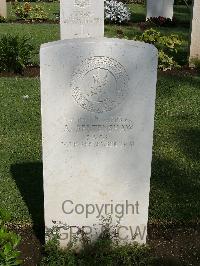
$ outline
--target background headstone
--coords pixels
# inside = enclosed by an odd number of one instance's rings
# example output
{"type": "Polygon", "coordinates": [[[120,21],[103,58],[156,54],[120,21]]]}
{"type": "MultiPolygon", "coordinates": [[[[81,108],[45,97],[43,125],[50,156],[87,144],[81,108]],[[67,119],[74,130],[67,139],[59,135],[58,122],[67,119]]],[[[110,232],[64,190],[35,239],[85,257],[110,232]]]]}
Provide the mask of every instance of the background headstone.
{"type": "Polygon", "coordinates": [[[95,238],[95,227],[100,234],[101,215],[106,218],[111,214],[113,225],[120,219],[119,234],[120,240],[131,242],[135,236],[135,241],[146,243],[149,197],[152,153],[154,115],[157,77],[157,51],[155,47],[148,44],[132,41],[102,38],[102,39],[78,39],[60,41],[43,45],[41,49],[41,56],[40,60],[41,70],[42,127],[43,135],[44,198],[46,228],[50,228],[55,225],[52,221],[60,222],[71,227],[62,230],[61,245],[69,241],[81,226],[88,234],[91,230],[95,238]]]}
{"type": "Polygon", "coordinates": [[[194,0],[193,12],[192,29],[191,38],[190,55],[190,60],[191,64],[192,64],[191,60],[195,58],[200,60],[200,1],[198,0],[194,0]]]}
{"type": "Polygon", "coordinates": [[[6,0],[0,0],[0,16],[1,16],[6,18],[7,16],[7,9],[6,0]]]}
{"type": "Polygon", "coordinates": [[[147,0],[147,18],[154,17],[159,17],[159,16],[172,19],[173,17],[173,10],[174,0],[147,0]]]}
{"type": "Polygon", "coordinates": [[[83,38],[92,37],[104,37],[104,0],[65,0],[60,0],[60,13],[61,39],[83,38]]]}

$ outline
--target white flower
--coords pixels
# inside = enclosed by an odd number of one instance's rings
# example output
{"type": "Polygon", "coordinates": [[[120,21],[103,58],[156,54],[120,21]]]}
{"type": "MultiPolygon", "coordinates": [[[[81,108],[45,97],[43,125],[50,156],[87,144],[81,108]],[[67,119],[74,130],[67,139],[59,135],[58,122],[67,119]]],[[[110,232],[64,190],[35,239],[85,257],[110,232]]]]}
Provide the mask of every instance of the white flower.
{"type": "Polygon", "coordinates": [[[106,0],[105,3],[105,18],[106,20],[110,20],[112,22],[122,23],[123,22],[128,21],[130,20],[131,14],[127,6],[122,3],[123,2],[118,2],[115,0],[109,0],[111,1],[106,0]]]}
{"type": "Polygon", "coordinates": [[[28,99],[29,97],[29,95],[23,95],[22,98],[24,99],[28,99]]]}

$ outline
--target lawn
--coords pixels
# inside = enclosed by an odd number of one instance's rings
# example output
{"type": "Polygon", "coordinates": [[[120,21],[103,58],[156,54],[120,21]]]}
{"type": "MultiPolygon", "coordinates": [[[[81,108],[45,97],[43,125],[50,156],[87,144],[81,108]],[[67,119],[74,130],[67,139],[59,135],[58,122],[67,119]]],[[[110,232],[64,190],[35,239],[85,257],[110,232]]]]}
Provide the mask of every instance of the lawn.
{"type": "MultiPolygon", "coordinates": [[[[200,148],[199,140],[200,130],[199,116],[200,110],[199,100],[200,96],[200,77],[187,75],[159,73],[157,91],[155,125],[153,155],[151,184],[149,218],[150,222],[155,223],[184,222],[188,223],[198,220],[200,216],[200,204],[199,200],[200,182],[199,172],[200,148]]],[[[37,232],[42,231],[43,219],[43,190],[41,147],[40,83],[39,78],[1,77],[0,82],[0,156],[1,160],[0,167],[0,208],[4,208],[10,212],[15,223],[34,224],[37,228],[37,232]]],[[[31,38],[35,49],[31,60],[34,64],[39,65],[39,48],[41,44],[59,39],[59,25],[46,23],[40,24],[22,24],[14,22],[0,24],[0,36],[7,33],[25,35],[31,38]]],[[[177,27],[154,27],[166,35],[174,33],[179,35],[183,40],[183,44],[177,54],[177,59],[180,64],[185,64],[187,60],[190,26],[189,28],[190,10],[184,6],[175,6],[175,16],[177,20],[177,27]]],[[[138,22],[145,21],[145,7],[141,5],[130,5],[132,16],[132,25],[105,25],[105,36],[133,39],[138,34],[142,34],[138,22]]],[[[59,4],[55,3],[41,3],[47,12],[50,19],[54,19],[56,14],[59,10],[59,4]]],[[[15,19],[9,3],[9,20],[15,19]]]]}
{"type": "MultiPolygon", "coordinates": [[[[59,39],[59,24],[49,24],[45,23],[41,24],[29,24],[11,23],[0,24],[0,36],[3,34],[13,34],[26,35],[30,37],[32,41],[34,48],[34,52],[32,58],[32,63],[38,65],[39,63],[39,48],[41,44],[59,39]]],[[[188,58],[187,57],[189,45],[190,21],[190,15],[191,11],[185,6],[175,6],[175,16],[177,20],[177,27],[153,27],[166,35],[175,34],[179,35],[183,41],[183,45],[178,51],[176,58],[179,64],[183,65],[187,63],[188,58]]],[[[133,25],[113,25],[105,24],[105,37],[115,37],[133,39],[137,35],[143,34],[138,25],[138,22],[145,21],[145,7],[142,5],[131,4],[129,6],[132,13],[132,19],[133,25]]],[[[48,15],[49,19],[55,19],[54,13],[59,12],[59,4],[55,2],[53,3],[39,3],[39,5],[42,5],[46,11],[48,15]]],[[[11,8],[11,3],[8,4],[9,10],[9,19],[15,20],[16,18],[11,8]]]]}
{"type": "MultiPolygon", "coordinates": [[[[182,77],[181,81],[176,77],[160,74],[158,80],[156,109],[154,142],[151,185],[150,206],[150,222],[189,221],[196,220],[200,214],[199,192],[200,188],[200,180],[199,176],[200,168],[199,162],[200,158],[199,149],[200,148],[198,139],[200,131],[200,126],[198,118],[200,111],[199,101],[200,95],[200,77],[182,77]]],[[[43,216],[41,141],[40,98],[40,87],[38,78],[0,78],[1,113],[0,120],[0,132],[1,140],[0,144],[1,160],[1,165],[0,207],[5,208],[11,212],[14,220],[21,222],[31,222],[31,216],[37,226],[42,222],[43,216]]]]}

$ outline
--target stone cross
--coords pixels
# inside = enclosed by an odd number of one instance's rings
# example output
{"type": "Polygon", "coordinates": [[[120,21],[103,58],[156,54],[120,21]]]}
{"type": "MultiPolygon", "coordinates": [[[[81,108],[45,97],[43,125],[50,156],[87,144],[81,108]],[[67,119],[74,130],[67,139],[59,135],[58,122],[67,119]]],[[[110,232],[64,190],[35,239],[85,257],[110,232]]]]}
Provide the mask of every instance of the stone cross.
{"type": "Polygon", "coordinates": [[[193,11],[192,27],[191,38],[190,55],[190,64],[193,65],[192,60],[193,59],[199,59],[200,61],[200,1],[198,0],[194,0],[193,11]]]}
{"type": "Polygon", "coordinates": [[[147,0],[147,15],[146,17],[147,19],[151,17],[159,17],[159,16],[172,19],[173,17],[173,10],[174,0],[147,0]]]}
{"type": "Polygon", "coordinates": [[[61,229],[61,246],[65,246],[71,240],[79,235],[81,230],[92,239],[96,239],[102,231],[102,217],[111,221],[111,227],[116,229],[121,243],[136,241],[140,243],[146,243],[151,167],[156,89],[158,52],[154,46],[147,44],[133,41],[103,38],[99,39],[86,38],[65,40],[42,45],[40,54],[41,78],[42,123],[43,145],[44,203],[46,228],[50,228],[56,225],[61,229]]]}
{"type": "Polygon", "coordinates": [[[7,15],[7,7],[6,0],[0,0],[0,16],[5,17],[6,19],[7,15]]]}
{"type": "Polygon", "coordinates": [[[61,39],[83,38],[92,37],[104,37],[104,0],[60,0],[60,17],[61,35],[61,39]]]}

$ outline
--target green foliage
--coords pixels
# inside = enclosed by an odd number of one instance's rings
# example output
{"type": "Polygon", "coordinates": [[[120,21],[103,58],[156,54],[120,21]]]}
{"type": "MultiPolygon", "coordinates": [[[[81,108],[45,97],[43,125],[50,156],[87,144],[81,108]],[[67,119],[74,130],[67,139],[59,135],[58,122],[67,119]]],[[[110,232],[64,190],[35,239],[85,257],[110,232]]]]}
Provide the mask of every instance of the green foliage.
{"type": "Polygon", "coordinates": [[[32,11],[30,13],[30,19],[33,21],[43,21],[47,20],[48,16],[47,18],[47,13],[45,12],[43,7],[39,5],[36,5],[33,9],[32,7],[32,11]]]}
{"type": "Polygon", "coordinates": [[[6,21],[5,17],[1,16],[0,17],[0,23],[5,23],[6,21]]]}
{"type": "Polygon", "coordinates": [[[146,30],[142,35],[138,37],[138,36],[136,37],[138,40],[153,44],[155,45],[157,42],[158,44],[158,42],[161,37],[161,33],[159,31],[152,29],[148,29],[150,30],[146,30]]]}
{"type": "Polygon", "coordinates": [[[40,21],[44,21],[48,19],[47,14],[44,9],[41,5],[37,5],[33,6],[32,5],[31,3],[26,2],[23,4],[16,3],[14,6],[14,10],[15,14],[19,19],[23,20],[40,21]]]}
{"type": "Polygon", "coordinates": [[[33,47],[31,43],[30,44],[30,39],[25,36],[19,37],[21,36],[15,35],[10,35],[4,34],[0,39],[0,72],[5,71],[17,73],[22,73],[23,69],[30,63],[31,54],[33,50],[33,47]]]}
{"type": "Polygon", "coordinates": [[[168,27],[175,26],[176,22],[175,18],[172,19],[159,16],[160,17],[151,17],[147,19],[146,23],[147,27],[149,25],[161,27],[161,26],[164,27],[168,27]]]}
{"type": "Polygon", "coordinates": [[[0,209],[0,225],[6,224],[5,223],[10,221],[11,220],[11,216],[10,213],[9,213],[3,209],[0,209]]]}
{"type": "Polygon", "coordinates": [[[171,70],[172,68],[176,68],[174,67],[178,68],[180,66],[172,59],[174,58],[169,56],[162,50],[160,50],[158,55],[160,56],[158,57],[159,63],[159,69],[164,70],[162,71],[171,70]]]}
{"type": "Polygon", "coordinates": [[[166,36],[162,34],[158,31],[154,29],[150,29],[145,31],[144,32],[141,36],[136,36],[136,40],[142,41],[155,45],[159,52],[159,69],[163,70],[163,71],[174,68],[179,67],[178,63],[174,60],[173,55],[175,53],[177,53],[177,48],[181,46],[182,42],[182,41],[177,34],[172,34],[168,36],[166,36]]]}
{"type": "Polygon", "coordinates": [[[31,4],[26,2],[27,3],[25,3],[22,5],[18,4],[17,2],[14,7],[15,11],[15,15],[20,19],[27,19],[29,15],[29,13],[31,10],[31,4]]]}
{"type": "Polygon", "coordinates": [[[180,47],[182,43],[182,42],[179,37],[179,36],[175,34],[171,34],[170,36],[162,36],[159,40],[160,44],[166,47],[169,51],[173,52],[173,51],[177,52],[177,47],[180,47]]]}
{"type": "Polygon", "coordinates": [[[5,223],[9,221],[11,217],[10,214],[3,210],[0,210],[0,265],[5,266],[14,266],[19,265],[23,262],[19,259],[20,252],[18,250],[17,252],[17,247],[19,244],[21,240],[21,237],[14,233],[10,231],[6,228],[5,223]]]}
{"type": "Polygon", "coordinates": [[[43,266],[47,265],[51,266],[56,265],[72,265],[70,266],[81,265],[87,266],[94,265],[125,265],[123,266],[132,265],[151,265],[155,262],[155,258],[152,257],[150,248],[145,245],[140,245],[136,243],[130,244],[120,245],[113,230],[109,228],[107,224],[98,239],[92,243],[91,239],[82,232],[77,233],[77,237],[80,241],[82,245],[82,249],[78,252],[74,249],[74,243],[73,243],[64,249],[60,249],[59,244],[59,233],[55,226],[53,236],[47,243],[45,247],[45,256],[41,264],[43,266]]]}
{"type": "Polygon", "coordinates": [[[198,58],[192,58],[190,61],[190,63],[192,66],[200,71],[200,59],[198,58]]]}

